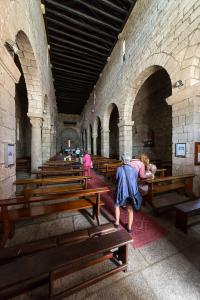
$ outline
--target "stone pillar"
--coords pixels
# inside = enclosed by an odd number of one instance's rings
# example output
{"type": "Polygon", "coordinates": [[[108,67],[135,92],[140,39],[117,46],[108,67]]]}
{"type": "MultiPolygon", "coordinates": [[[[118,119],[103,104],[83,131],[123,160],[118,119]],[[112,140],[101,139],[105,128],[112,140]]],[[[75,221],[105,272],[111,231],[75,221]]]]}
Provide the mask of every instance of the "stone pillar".
{"type": "Polygon", "coordinates": [[[189,87],[182,91],[180,91],[175,95],[172,96],[167,99],[168,104],[172,105],[172,169],[173,175],[179,175],[183,174],[194,173],[197,175],[194,179],[194,192],[198,197],[200,194],[200,165],[194,165],[194,148],[195,142],[200,141],[200,90],[200,85],[198,86],[189,87]],[[175,151],[175,147],[176,143],[186,143],[186,157],[177,157],[175,151]]]}
{"type": "Polygon", "coordinates": [[[28,115],[30,119],[30,122],[32,126],[31,145],[31,171],[38,170],[38,165],[39,167],[42,163],[42,130],[41,132],[42,124],[42,117],[37,117],[29,115],[28,115]]]}
{"type": "Polygon", "coordinates": [[[109,133],[110,131],[106,129],[102,129],[101,132],[101,152],[102,156],[107,157],[109,157],[109,133]]]}
{"type": "Polygon", "coordinates": [[[91,153],[91,140],[90,131],[90,127],[88,127],[87,134],[87,150],[90,155],[91,153]]]}
{"type": "Polygon", "coordinates": [[[130,122],[125,121],[121,121],[118,125],[119,129],[119,157],[121,157],[125,153],[130,155],[131,157],[132,155],[132,128],[134,124],[134,121],[128,121],[130,122]]]}
{"type": "Polygon", "coordinates": [[[97,134],[96,133],[94,134],[93,132],[93,155],[97,155],[97,134]]]}

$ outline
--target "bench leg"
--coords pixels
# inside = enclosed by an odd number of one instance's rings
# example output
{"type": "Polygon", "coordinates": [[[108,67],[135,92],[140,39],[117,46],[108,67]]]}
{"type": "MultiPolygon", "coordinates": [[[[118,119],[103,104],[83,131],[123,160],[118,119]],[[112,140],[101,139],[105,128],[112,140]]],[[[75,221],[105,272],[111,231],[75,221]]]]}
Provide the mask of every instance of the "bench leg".
{"type": "Polygon", "coordinates": [[[4,247],[7,240],[8,240],[9,234],[11,229],[9,220],[8,215],[8,211],[7,207],[3,207],[5,206],[1,207],[1,211],[3,227],[3,231],[2,238],[0,242],[0,247],[4,247]]]}
{"type": "Polygon", "coordinates": [[[176,210],[176,227],[180,229],[185,233],[187,233],[187,214],[177,209],[176,210]]]}

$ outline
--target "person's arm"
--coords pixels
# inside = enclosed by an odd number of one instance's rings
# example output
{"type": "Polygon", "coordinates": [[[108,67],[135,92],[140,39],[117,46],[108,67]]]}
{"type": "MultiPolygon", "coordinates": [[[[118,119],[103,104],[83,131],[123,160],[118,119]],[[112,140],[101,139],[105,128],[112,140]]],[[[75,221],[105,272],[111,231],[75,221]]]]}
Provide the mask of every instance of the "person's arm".
{"type": "Polygon", "coordinates": [[[138,174],[141,179],[153,178],[152,177],[152,173],[148,173],[147,175],[144,164],[141,164],[139,171],[139,174],[138,174]]]}

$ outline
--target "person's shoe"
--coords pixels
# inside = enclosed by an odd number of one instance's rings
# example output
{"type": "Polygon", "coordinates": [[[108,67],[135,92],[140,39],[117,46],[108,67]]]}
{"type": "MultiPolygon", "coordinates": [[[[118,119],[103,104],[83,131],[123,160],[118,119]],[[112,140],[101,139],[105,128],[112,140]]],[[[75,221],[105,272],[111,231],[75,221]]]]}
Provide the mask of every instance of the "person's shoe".
{"type": "Polygon", "coordinates": [[[119,228],[119,224],[113,223],[114,226],[117,230],[119,228]]]}
{"type": "Polygon", "coordinates": [[[125,230],[126,229],[128,233],[132,233],[132,229],[130,229],[128,228],[128,224],[126,224],[125,226],[125,230]]]}

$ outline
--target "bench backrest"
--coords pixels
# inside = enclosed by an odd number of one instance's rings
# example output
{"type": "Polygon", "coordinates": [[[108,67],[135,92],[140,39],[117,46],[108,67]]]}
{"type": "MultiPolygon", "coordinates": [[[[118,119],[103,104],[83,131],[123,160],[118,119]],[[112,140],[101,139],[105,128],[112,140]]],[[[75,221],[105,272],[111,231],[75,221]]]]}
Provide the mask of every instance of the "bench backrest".
{"type": "Polygon", "coordinates": [[[87,196],[92,196],[99,195],[106,192],[108,192],[111,190],[107,187],[99,187],[101,188],[92,189],[88,189],[77,191],[70,191],[69,193],[61,194],[47,195],[35,197],[30,197],[32,198],[27,199],[24,197],[19,197],[1,200],[0,203],[0,207],[7,206],[23,204],[32,203],[36,203],[40,202],[45,201],[55,200],[59,198],[59,200],[62,199],[69,199],[87,196]]]}

